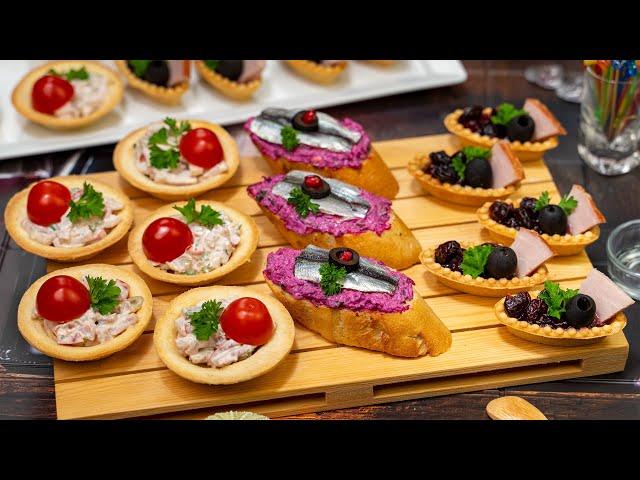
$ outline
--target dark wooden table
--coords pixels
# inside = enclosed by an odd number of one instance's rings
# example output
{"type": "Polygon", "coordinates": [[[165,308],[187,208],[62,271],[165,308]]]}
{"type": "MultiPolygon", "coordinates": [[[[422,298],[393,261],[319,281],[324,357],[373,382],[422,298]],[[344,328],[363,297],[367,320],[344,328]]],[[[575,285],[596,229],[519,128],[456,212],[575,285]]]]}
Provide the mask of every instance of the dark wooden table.
{"type": "MultiPolygon", "coordinates": [[[[546,103],[566,127],[570,135],[561,140],[560,147],[546,155],[546,161],[561,192],[567,192],[573,183],[582,184],[595,198],[608,220],[600,240],[587,250],[595,267],[607,272],[605,242],[611,230],[624,221],[640,217],[640,202],[637,188],[640,177],[640,169],[624,176],[611,178],[600,176],[586,167],[577,156],[576,146],[579,106],[559,100],[553,93],[529,84],[523,77],[524,68],[534,62],[514,61],[465,61],[470,79],[463,85],[400,95],[332,108],[327,111],[337,117],[350,116],[362,123],[376,141],[445,132],[441,120],[454,108],[471,104],[494,105],[506,100],[520,105],[526,96],[537,97],[546,103]]],[[[631,348],[625,371],[605,376],[522,386],[358,408],[289,417],[307,419],[486,419],[485,406],[491,399],[504,395],[517,395],[527,398],[552,419],[640,419],[640,305],[635,305],[626,311],[630,322],[625,330],[631,348]]],[[[44,261],[22,251],[11,242],[3,225],[0,255],[0,344],[4,348],[0,353],[0,419],[56,419],[52,367],[48,359],[18,363],[10,360],[17,352],[26,352],[28,347],[15,328],[16,308],[24,289],[44,272],[44,261]]],[[[88,149],[72,173],[112,170],[111,157],[113,145],[88,149]]],[[[24,186],[25,182],[5,182],[0,185],[0,205],[4,208],[9,197],[24,186]]],[[[72,152],[23,159],[25,165],[44,161],[58,164],[72,152]]],[[[579,61],[562,61],[567,69],[580,70],[579,61]]],[[[245,134],[237,124],[229,129],[237,137],[245,134]]]]}

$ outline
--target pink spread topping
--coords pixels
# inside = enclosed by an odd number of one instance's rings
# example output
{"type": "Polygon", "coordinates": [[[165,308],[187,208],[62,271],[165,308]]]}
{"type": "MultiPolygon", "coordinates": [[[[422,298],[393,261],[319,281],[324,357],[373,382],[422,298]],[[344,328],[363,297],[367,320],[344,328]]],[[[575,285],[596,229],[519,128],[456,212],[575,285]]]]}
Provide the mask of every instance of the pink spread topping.
{"type": "Polygon", "coordinates": [[[517,276],[521,278],[530,274],[546,261],[554,256],[554,253],[544,241],[537,232],[521,227],[518,232],[513,243],[510,247],[515,253],[517,258],[517,276]]]}
{"type": "Polygon", "coordinates": [[[576,209],[568,216],[568,230],[573,235],[577,235],[586,231],[597,225],[606,222],[605,218],[596,206],[590,194],[586,192],[582,186],[574,184],[569,194],[578,202],[576,209]]]}
{"type": "Polygon", "coordinates": [[[630,297],[619,287],[605,275],[596,269],[592,269],[579,288],[580,293],[587,295],[593,298],[596,305],[596,320],[599,324],[610,319],[619,312],[633,304],[634,300],[630,297]]]}

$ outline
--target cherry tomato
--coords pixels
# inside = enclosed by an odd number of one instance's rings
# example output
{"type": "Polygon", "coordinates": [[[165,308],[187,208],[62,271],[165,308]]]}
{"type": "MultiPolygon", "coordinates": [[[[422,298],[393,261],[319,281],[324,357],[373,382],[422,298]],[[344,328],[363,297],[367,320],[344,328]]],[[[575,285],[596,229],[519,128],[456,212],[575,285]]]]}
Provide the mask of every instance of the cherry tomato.
{"type": "Polygon", "coordinates": [[[27,215],[32,222],[39,225],[46,226],[59,222],[62,217],[68,209],[71,198],[71,193],[67,187],[55,181],[41,181],[33,186],[29,192],[27,202],[27,215]]]}
{"type": "Polygon", "coordinates": [[[199,166],[205,169],[211,168],[223,160],[223,149],[216,135],[210,130],[203,128],[196,128],[183,135],[180,142],[180,154],[190,163],[199,166]]]}
{"type": "Polygon", "coordinates": [[[173,260],[183,254],[193,244],[193,234],[186,224],[174,218],[166,217],[162,217],[152,222],[145,230],[142,238],[143,250],[148,259],[157,262],[162,263],[173,260]]]}
{"type": "Polygon", "coordinates": [[[46,280],[39,289],[36,298],[36,307],[39,314],[46,319],[55,322],[64,323],[79,317],[87,311],[90,307],[90,294],[88,289],[79,280],[67,275],[57,275],[46,280]]]}
{"type": "Polygon", "coordinates": [[[273,333],[274,327],[272,319],[266,306],[260,300],[250,297],[242,297],[230,303],[223,312],[220,317],[220,324],[226,336],[240,343],[252,345],[263,345],[270,339],[273,333]]]}
{"type": "Polygon", "coordinates": [[[71,100],[74,94],[74,89],[71,83],[61,77],[53,75],[45,75],[36,81],[32,89],[32,106],[36,111],[47,114],[53,114],[59,108],[71,100]]]}

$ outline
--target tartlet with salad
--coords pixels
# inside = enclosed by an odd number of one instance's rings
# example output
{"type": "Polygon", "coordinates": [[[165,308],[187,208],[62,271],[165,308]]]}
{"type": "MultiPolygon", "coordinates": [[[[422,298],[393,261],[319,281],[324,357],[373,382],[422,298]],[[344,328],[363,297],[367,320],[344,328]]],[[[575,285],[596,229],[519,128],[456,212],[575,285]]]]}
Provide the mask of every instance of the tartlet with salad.
{"type": "Polygon", "coordinates": [[[336,82],[348,65],[347,60],[286,60],[286,65],[299,75],[314,82],[322,84],[330,84],[336,82]]]}
{"type": "Polygon", "coordinates": [[[261,85],[262,72],[266,66],[266,60],[195,60],[195,67],[201,77],[211,86],[226,96],[238,100],[246,100],[252,97],[255,92],[261,85]]]}
{"type": "Polygon", "coordinates": [[[190,82],[190,60],[115,60],[116,66],[124,76],[131,87],[160,102],[171,105],[178,104],[184,94],[188,91],[190,82]]]}

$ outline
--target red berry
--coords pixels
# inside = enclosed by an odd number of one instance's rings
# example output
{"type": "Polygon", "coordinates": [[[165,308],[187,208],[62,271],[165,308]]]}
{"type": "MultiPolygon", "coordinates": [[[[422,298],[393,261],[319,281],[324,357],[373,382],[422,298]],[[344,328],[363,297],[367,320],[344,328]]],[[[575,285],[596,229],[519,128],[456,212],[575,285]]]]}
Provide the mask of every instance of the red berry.
{"type": "Polygon", "coordinates": [[[306,110],[302,116],[302,118],[303,122],[309,124],[316,122],[317,116],[315,110],[306,110]]]}
{"type": "Polygon", "coordinates": [[[320,187],[322,184],[322,179],[317,175],[309,175],[304,178],[304,185],[308,188],[312,189],[316,189],[320,187]]]}
{"type": "Polygon", "coordinates": [[[340,257],[343,261],[347,262],[352,260],[353,256],[352,252],[346,250],[342,252],[341,251],[340,257]]]}

